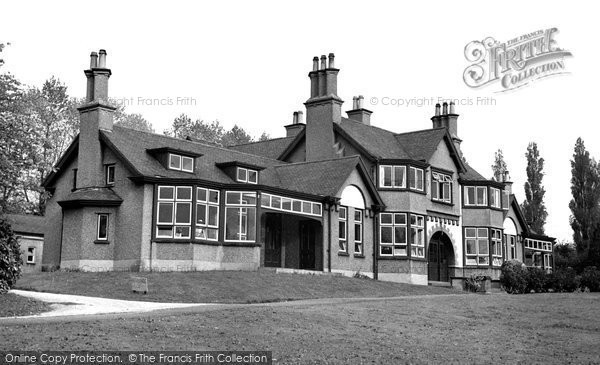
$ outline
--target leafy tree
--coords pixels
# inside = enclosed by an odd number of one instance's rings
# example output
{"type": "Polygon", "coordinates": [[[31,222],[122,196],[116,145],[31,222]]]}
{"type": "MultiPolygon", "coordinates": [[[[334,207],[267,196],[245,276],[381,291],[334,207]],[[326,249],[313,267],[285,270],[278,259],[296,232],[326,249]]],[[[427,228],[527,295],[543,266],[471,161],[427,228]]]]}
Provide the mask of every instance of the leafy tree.
{"type": "Polygon", "coordinates": [[[571,161],[572,172],[571,185],[571,190],[573,198],[569,203],[569,207],[572,213],[570,219],[570,223],[573,230],[573,236],[579,257],[583,261],[598,261],[598,254],[600,242],[600,210],[599,206],[600,198],[600,174],[599,167],[596,161],[590,157],[589,152],[586,150],[583,139],[578,138],[575,145],[573,157],[571,161]]]}
{"type": "Polygon", "coordinates": [[[19,244],[11,227],[4,217],[0,217],[0,294],[3,294],[10,289],[11,289],[21,275],[23,262],[21,256],[19,244]]]}
{"type": "Polygon", "coordinates": [[[524,185],[526,200],[522,203],[522,208],[525,218],[536,233],[544,234],[544,227],[547,216],[547,211],[543,200],[545,194],[545,190],[542,184],[542,180],[544,176],[543,168],[544,166],[544,159],[540,157],[536,142],[532,142],[528,145],[526,154],[527,164],[526,170],[527,176],[527,180],[524,185]]]}
{"type": "Polygon", "coordinates": [[[265,132],[263,132],[259,138],[258,141],[267,141],[271,139],[270,135],[265,132]]]}
{"type": "Polygon", "coordinates": [[[119,126],[136,130],[154,133],[155,131],[151,123],[148,121],[140,114],[135,113],[133,114],[122,113],[119,119],[115,120],[115,125],[119,125],[119,126]]]}
{"type": "Polygon", "coordinates": [[[495,158],[494,163],[491,167],[493,172],[493,176],[495,177],[496,181],[503,181],[503,177],[504,175],[508,170],[507,165],[504,159],[502,150],[498,149],[495,153],[495,158]]]}
{"type": "Polygon", "coordinates": [[[227,131],[223,136],[221,141],[221,145],[226,146],[230,146],[248,143],[253,141],[253,138],[243,129],[236,125],[234,125],[231,130],[227,131]]]}

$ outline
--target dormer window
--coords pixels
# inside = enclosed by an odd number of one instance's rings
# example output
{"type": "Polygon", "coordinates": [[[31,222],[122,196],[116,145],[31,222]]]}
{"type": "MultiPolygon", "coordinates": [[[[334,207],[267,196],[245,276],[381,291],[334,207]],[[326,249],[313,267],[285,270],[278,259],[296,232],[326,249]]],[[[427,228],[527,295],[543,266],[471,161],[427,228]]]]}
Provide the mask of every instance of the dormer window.
{"type": "Polygon", "coordinates": [[[237,167],[237,181],[240,182],[244,183],[257,184],[258,182],[258,171],[241,167],[237,167]]]}
{"type": "Polygon", "coordinates": [[[180,155],[171,153],[169,153],[169,169],[193,173],[194,169],[194,159],[190,157],[180,155]]]}

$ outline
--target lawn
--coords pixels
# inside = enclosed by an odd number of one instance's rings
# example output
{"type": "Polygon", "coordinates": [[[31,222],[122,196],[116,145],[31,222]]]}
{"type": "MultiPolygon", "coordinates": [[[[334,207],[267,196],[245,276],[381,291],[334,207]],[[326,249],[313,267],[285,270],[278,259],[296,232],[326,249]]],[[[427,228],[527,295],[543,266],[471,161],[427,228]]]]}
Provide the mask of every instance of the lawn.
{"type": "Polygon", "coordinates": [[[9,349],[22,351],[46,349],[83,350],[133,350],[137,351],[190,350],[271,350],[278,364],[377,364],[426,363],[600,363],[600,295],[592,293],[576,294],[546,294],[512,295],[507,294],[423,296],[390,299],[272,303],[236,307],[224,306],[196,308],[190,312],[154,313],[132,316],[113,316],[100,319],[57,321],[21,324],[0,324],[0,350],[9,349]]]}
{"type": "Polygon", "coordinates": [[[0,317],[24,316],[38,314],[50,310],[49,304],[43,302],[9,293],[7,294],[0,294],[0,317]]]}
{"type": "Polygon", "coordinates": [[[255,272],[225,271],[150,273],[106,272],[100,273],[68,272],[47,272],[24,275],[17,283],[15,289],[29,290],[100,297],[117,299],[160,302],[207,303],[249,303],[282,301],[317,298],[387,297],[396,296],[459,293],[459,291],[448,288],[419,286],[345,277],[334,275],[307,275],[278,273],[263,270],[255,272]],[[147,277],[149,293],[145,295],[131,292],[131,276],[147,277]]]}

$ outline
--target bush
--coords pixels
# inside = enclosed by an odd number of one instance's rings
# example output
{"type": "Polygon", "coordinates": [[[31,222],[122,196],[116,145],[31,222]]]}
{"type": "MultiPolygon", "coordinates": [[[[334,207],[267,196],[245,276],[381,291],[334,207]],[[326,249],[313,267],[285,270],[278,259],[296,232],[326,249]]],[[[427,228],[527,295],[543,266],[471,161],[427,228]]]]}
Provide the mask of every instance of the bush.
{"type": "Polygon", "coordinates": [[[21,274],[22,260],[19,244],[9,223],[4,218],[0,217],[0,294],[6,293],[10,289],[12,288],[21,274]]]}
{"type": "Polygon", "coordinates": [[[478,292],[485,291],[484,284],[485,286],[485,282],[487,279],[487,277],[482,275],[471,275],[470,277],[465,280],[465,289],[470,292],[478,292]]]}
{"type": "Polygon", "coordinates": [[[526,281],[527,283],[525,292],[529,293],[533,291],[537,293],[545,292],[549,289],[547,283],[549,278],[549,274],[547,274],[545,270],[537,267],[528,267],[527,270],[526,281]]]}
{"type": "Polygon", "coordinates": [[[527,289],[528,285],[528,273],[527,269],[524,264],[518,261],[513,260],[503,262],[501,269],[500,282],[502,287],[507,293],[512,294],[518,294],[525,293],[527,289]]]}
{"type": "Polygon", "coordinates": [[[552,281],[552,287],[555,292],[572,292],[578,289],[580,285],[581,277],[577,276],[575,270],[570,267],[567,268],[559,269],[554,272],[550,280],[552,281]]]}
{"type": "Polygon", "coordinates": [[[592,292],[596,292],[600,291],[600,271],[594,266],[590,266],[585,268],[581,276],[581,285],[582,289],[587,288],[592,292]]]}

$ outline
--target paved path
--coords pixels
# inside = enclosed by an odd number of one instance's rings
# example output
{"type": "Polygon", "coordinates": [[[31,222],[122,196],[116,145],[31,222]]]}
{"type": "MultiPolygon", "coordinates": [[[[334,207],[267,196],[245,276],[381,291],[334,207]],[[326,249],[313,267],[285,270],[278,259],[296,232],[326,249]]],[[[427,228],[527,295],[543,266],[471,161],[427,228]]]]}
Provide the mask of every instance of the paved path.
{"type": "Polygon", "coordinates": [[[136,313],[167,309],[187,308],[194,306],[200,306],[204,304],[184,303],[163,303],[121,300],[93,297],[75,295],[59,294],[40,292],[16,290],[10,290],[11,293],[50,303],[53,310],[36,315],[20,317],[18,318],[29,318],[83,315],[103,314],[112,313],[136,313]]]}

